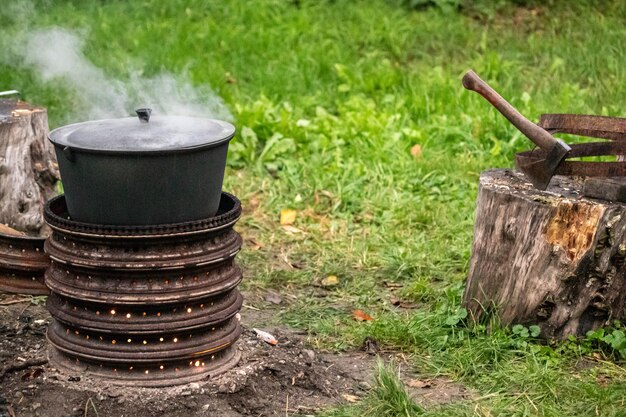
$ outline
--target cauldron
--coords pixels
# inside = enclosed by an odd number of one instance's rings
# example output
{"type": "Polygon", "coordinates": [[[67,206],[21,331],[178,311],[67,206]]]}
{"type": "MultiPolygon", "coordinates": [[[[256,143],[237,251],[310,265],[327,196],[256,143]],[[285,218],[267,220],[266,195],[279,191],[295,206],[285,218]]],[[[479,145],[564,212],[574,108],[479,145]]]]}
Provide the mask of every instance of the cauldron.
{"type": "Polygon", "coordinates": [[[133,117],[82,122],[61,127],[50,132],[49,138],[55,147],[69,215],[76,221],[106,225],[149,225],[184,222],[212,217],[218,210],[229,142],[234,135],[235,127],[227,122],[205,118],[177,116],[157,116],[150,118],[151,109],[138,109],[138,118],[133,117]]]}

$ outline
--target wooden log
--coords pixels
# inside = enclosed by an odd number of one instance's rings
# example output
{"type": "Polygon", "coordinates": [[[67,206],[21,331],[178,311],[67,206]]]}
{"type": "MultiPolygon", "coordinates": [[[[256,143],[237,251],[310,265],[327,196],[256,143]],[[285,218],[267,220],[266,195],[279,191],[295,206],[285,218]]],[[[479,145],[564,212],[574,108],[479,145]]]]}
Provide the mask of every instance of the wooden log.
{"type": "Polygon", "coordinates": [[[482,173],[477,201],[474,239],[468,278],[463,300],[465,305],[477,321],[486,315],[496,313],[503,324],[540,325],[542,337],[550,339],[563,339],[570,335],[583,335],[588,331],[624,318],[626,311],[626,269],[623,264],[626,257],[626,204],[582,197],[582,179],[555,177],[547,191],[536,190],[520,173],[509,170],[492,170],[482,173]]]}
{"type": "Polygon", "coordinates": [[[26,232],[30,235],[43,235],[46,229],[43,217],[43,207],[46,200],[56,195],[56,183],[60,179],[53,148],[47,138],[48,128],[47,109],[14,100],[3,100],[0,104],[0,222],[14,229],[26,232]]]}

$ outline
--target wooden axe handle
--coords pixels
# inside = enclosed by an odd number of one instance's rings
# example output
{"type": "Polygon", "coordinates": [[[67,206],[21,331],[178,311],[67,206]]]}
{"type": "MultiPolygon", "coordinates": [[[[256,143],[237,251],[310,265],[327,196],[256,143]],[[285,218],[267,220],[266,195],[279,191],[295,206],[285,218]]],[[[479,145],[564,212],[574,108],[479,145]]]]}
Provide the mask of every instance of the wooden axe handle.
{"type": "Polygon", "coordinates": [[[527,119],[474,72],[471,70],[464,75],[462,81],[465,88],[476,92],[482,96],[489,102],[522,133],[535,144],[547,152],[556,147],[560,147],[561,143],[554,138],[550,133],[527,119]]]}

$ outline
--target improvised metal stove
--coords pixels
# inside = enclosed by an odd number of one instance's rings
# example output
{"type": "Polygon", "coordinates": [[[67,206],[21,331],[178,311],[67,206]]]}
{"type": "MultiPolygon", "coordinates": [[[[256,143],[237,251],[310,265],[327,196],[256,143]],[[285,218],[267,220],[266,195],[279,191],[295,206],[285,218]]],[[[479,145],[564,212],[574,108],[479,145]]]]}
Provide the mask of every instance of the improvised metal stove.
{"type": "Polygon", "coordinates": [[[164,386],[185,383],[212,377],[234,366],[240,357],[234,344],[241,334],[238,313],[244,300],[236,287],[242,279],[242,271],[234,262],[242,244],[241,236],[232,228],[241,215],[241,203],[231,194],[222,193],[218,214],[207,219],[182,223],[145,226],[106,226],[79,222],[69,219],[64,197],[56,197],[45,205],[45,218],[53,233],[46,242],[45,249],[52,261],[44,279],[51,292],[47,306],[53,318],[48,329],[49,355],[51,365],[65,372],[78,372],[105,379],[115,384],[147,386],[164,386]]]}

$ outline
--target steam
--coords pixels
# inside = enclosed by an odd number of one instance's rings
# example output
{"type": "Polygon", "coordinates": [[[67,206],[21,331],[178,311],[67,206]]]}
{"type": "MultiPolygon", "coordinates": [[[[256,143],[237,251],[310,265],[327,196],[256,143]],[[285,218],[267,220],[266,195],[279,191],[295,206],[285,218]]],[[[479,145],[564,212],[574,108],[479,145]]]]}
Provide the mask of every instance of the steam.
{"type": "Polygon", "coordinates": [[[19,1],[12,1],[4,2],[0,8],[0,16],[9,19],[19,26],[24,27],[32,22],[36,16],[36,7],[32,0],[23,0],[19,1]]]}
{"type": "Polygon", "coordinates": [[[163,73],[151,78],[142,77],[139,73],[129,73],[128,80],[124,82],[111,77],[87,59],[83,53],[83,42],[77,33],[58,28],[49,28],[28,33],[24,41],[25,47],[13,51],[25,65],[32,68],[42,81],[60,83],[74,92],[80,103],[72,117],[93,119],[124,117],[132,114],[134,109],[140,107],[152,107],[154,115],[180,115],[216,118],[226,120],[232,120],[232,116],[221,98],[208,87],[194,87],[188,78],[182,76],[176,77],[169,73],[163,73]]]}

